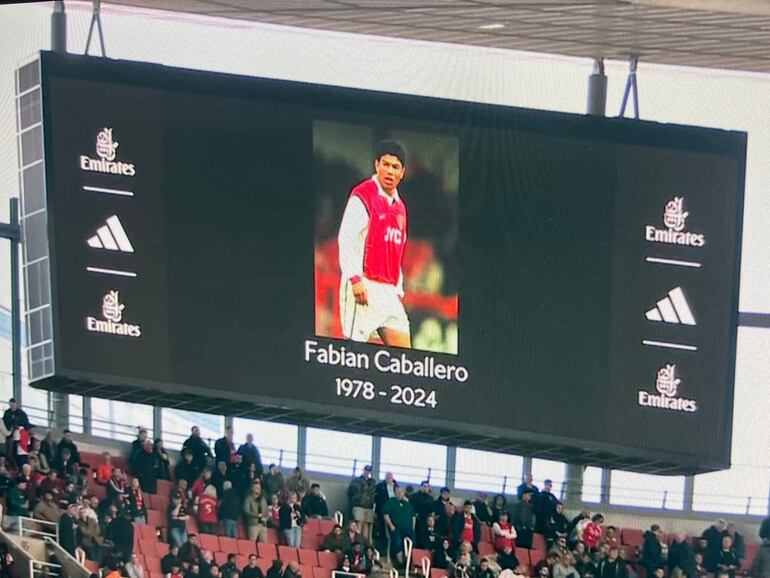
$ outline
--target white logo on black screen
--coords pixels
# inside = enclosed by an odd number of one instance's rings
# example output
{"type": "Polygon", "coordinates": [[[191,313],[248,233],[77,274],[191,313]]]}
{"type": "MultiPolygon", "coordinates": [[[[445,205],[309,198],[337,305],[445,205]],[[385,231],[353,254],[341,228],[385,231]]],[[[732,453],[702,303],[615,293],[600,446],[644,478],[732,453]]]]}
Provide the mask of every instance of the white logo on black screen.
{"type": "Polygon", "coordinates": [[[646,311],[645,316],[647,320],[657,322],[663,322],[673,324],[680,324],[694,326],[697,324],[691,309],[686,299],[683,291],[680,287],[676,287],[668,292],[667,296],[657,301],[656,306],[646,311]]]}
{"type": "Polygon", "coordinates": [[[705,235],[684,230],[686,226],[686,221],[690,213],[684,209],[684,197],[675,197],[666,203],[663,213],[663,223],[666,229],[659,229],[654,226],[649,225],[645,227],[645,239],[650,242],[662,243],[695,247],[702,247],[705,243],[705,235]]]}
{"type": "Polygon", "coordinates": [[[123,313],[126,306],[120,302],[119,291],[112,290],[103,296],[101,306],[103,319],[98,319],[92,316],[86,317],[86,329],[91,332],[101,333],[136,338],[141,337],[141,325],[123,322],[123,313]]]}
{"type": "Polygon", "coordinates": [[[135,165],[132,163],[121,162],[116,160],[119,142],[113,139],[113,128],[104,127],[97,135],[95,148],[96,154],[99,158],[92,158],[87,155],[80,155],[80,166],[81,170],[92,172],[97,172],[122,176],[133,177],[136,173],[135,165]]]}
{"type": "Polygon", "coordinates": [[[677,376],[676,364],[667,364],[658,370],[656,378],[655,388],[658,395],[642,390],[637,391],[637,402],[639,406],[682,412],[692,413],[698,410],[697,401],[683,398],[677,396],[682,379],[677,376]]]}
{"type": "Polygon", "coordinates": [[[96,234],[87,240],[87,245],[93,248],[124,252],[133,253],[134,249],[117,215],[113,215],[106,220],[105,224],[97,229],[96,234]]]}

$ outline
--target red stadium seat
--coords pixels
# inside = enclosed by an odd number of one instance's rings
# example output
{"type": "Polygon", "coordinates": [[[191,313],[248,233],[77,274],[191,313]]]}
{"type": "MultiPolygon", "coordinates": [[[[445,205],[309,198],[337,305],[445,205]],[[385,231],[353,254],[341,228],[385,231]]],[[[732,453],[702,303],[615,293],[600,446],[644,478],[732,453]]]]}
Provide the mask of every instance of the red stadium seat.
{"type": "Polygon", "coordinates": [[[430,578],[447,578],[448,575],[446,570],[444,569],[437,569],[433,568],[435,569],[431,569],[430,576],[430,578]]]}
{"type": "Polygon", "coordinates": [[[299,563],[298,549],[286,546],[278,545],[278,555],[280,560],[285,563],[291,562],[295,562],[299,563]]]}
{"type": "MultiPolygon", "coordinates": [[[[331,578],[332,574],[332,570],[324,567],[317,566],[313,567],[312,578],[331,578]]],[[[305,578],[304,576],[303,574],[303,578],[305,578]]]]}
{"type": "Polygon", "coordinates": [[[214,560],[217,564],[221,566],[223,564],[227,561],[227,553],[225,552],[219,551],[214,553],[214,560]]]}
{"type": "Polygon", "coordinates": [[[164,574],[162,573],[156,573],[152,572],[154,573],[150,573],[150,578],[166,578],[164,574]]]}
{"type": "Polygon", "coordinates": [[[135,528],[135,538],[137,533],[141,539],[152,540],[157,540],[157,527],[147,524],[138,524],[138,532],[135,528]]]}
{"type": "Polygon", "coordinates": [[[335,521],[330,519],[319,519],[318,521],[320,525],[320,529],[319,533],[326,535],[332,532],[333,528],[335,524],[335,521]]]}
{"type": "Polygon", "coordinates": [[[632,546],[620,546],[620,552],[622,559],[628,562],[636,562],[636,547],[632,546]]]}
{"type": "MultiPolygon", "coordinates": [[[[546,559],[546,552],[543,550],[533,550],[528,551],[529,555],[529,559],[530,569],[536,565],[541,561],[546,559]]],[[[524,552],[528,550],[518,550],[524,552]]]]}
{"type": "Polygon", "coordinates": [[[168,497],[171,493],[174,486],[173,482],[165,480],[157,480],[157,495],[165,496],[168,497]]]}
{"type": "Polygon", "coordinates": [[[625,545],[637,547],[641,547],[643,543],[643,536],[644,532],[642,530],[625,528],[622,532],[621,539],[622,537],[622,544],[625,545]]]}
{"type": "Polygon", "coordinates": [[[217,536],[212,534],[199,534],[199,543],[202,549],[208,550],[212,552],[220,551],[219,541],[217,536]]]}
{"type": "Polygon", "coordinates": [[[267,541],[268,543],[276,545],[281,543],[279,534],[277,530],[273,528],[267,528],[266,532],[267,536],[267,541]]]}
{"type": "Polygon", "coordinates": [[[318,553],[319,562],[319,566],[332,570],[336,570],[338,566],[338,562],[337,555],[333,552],[324,551],[318,553]]]}
{"type": "Polygon", "coordinates": [[[319,566],[318,556],[318,552],[314,549],[308,549],[302,548],[298,550],[299,563],[302,565],[315,566],[319,566]]]}
{"type": "Polygon", "coordinates": [[[491,527],[486,525],[487,524],[482,524],[481,527],[480,538],[480,542],[486,542],[490,543],[494,542],[492,534],[491,527]]]}
{"type": "Polygon", "coordinates": [[[257,550],[256,543],[249,540],[238,539],[237,542],[238,546],[236,551],[243,555],[248,556],[252,554],[256,554],[257,550]]]}
{"type": "Polygon", "coordinates": [[[277,552],[276,545],[271,543],[257,543],[257,553],[258,557],[262,559],[273,560],[277,559],[277,552]]]}
{"type": "Polygon", "coordinates": [[[238,569],[242,569],[248,565],[248,556],[240,555],[240,554],[236,556],[236,566],[238,569]]]}
{"type": "Polygon", "coordinates": [[[140,539],[139,544],[139,551],[144,555],[153,557],[157,556],[157,539],[140,539]]]}
{"type": "Polygon", "coordinates": [[[161,573],[161,559],[156,557],[145,556],[145,568],[151,573],[155,572],[156,573],[161,573]]]}
{"type": "Polygon", "coordinates": [[[168,495],[164,494],[156,494],[154,495],[150,494],[148,499],[151,509],[158,510],[165,513],[167,511],[169,503],[169,499],[168,495]]]}
{"type": "Polygon", "coordinates": [[[228,553],[238,553],[238,540],[234,538],[219,536],[219,544],[222,551],[228,553]]]}
{"type": "Polygon", "coordinates": [[[273,560],[263,559],[265,558],[261,558],[257,560],[257,566],[262,570],[263,574],[267,574],[267,572],[270,568],[272,565],[273,560]]]}
{"type": "Polygon", "coordinates": [[[480,542],[478,545],[478,551],[479,555],[483,557],[495,554],[495,549],[493,544],[489,542],[480,542]]]}
{"type": "Polygon", "coordinates": [[[421,567],[422,561],[425,557],[432,562],[432,557],[430,551],[416,548],[414,548],[412,552],[411,563],[413,567],[421,567]]]}
{"type": "Polygon", "coordinates": [[[199,531],[196,518],[192,516],[189,516],[187,520],[186,526],[188,534],[189,533],[194,533],[198,535],[199,531]]]}
{"type": "Polygon", "coordinates": [[[85,560],[84,565],[88,570],[91,574],[98,573],[99,571],[99,565],[97,562],[90,560],[86,559],[88,560],[85,560]]]}
{"type": "Polygon", "coordinates": [[[532,539],[532,549],[537,550],[547,551],[547,546],[546,541],[543,535],[538,533],[534,533],[532,539]]]}
{"type": "Polygon", "coordinates": [[[307,522],[303,528],[303,535],[306,533],[316,534],[321,533],[321,528],[320,519],[316,518],[308,518],[307,522]]]}
{"type": "Polygon", "coordinates": [[[148,526],[155,528],[165,526],[165,517],[162,512],[157,510],[152,509],[148,511],[147,527],[148,526]]]}
{"type": "Polygon", "coordinates": [[[319,541],[318,534],[309,533],[303,530],[301,548],[316,551],[318,550],[322,541],[319,541]]]}
{"type": "Polygon", "coordinates": [[[300,573],[302,577],[312,577],[313,573],[313,566],[303,565],[299,564],[300,572],[300,573]]]}
{"type": "Polygon", "coordinates": [[[89,487],[90,493],[101,501],[106,498],[106,487],[98,484],[94,484],[94,485],[89,487]]]}

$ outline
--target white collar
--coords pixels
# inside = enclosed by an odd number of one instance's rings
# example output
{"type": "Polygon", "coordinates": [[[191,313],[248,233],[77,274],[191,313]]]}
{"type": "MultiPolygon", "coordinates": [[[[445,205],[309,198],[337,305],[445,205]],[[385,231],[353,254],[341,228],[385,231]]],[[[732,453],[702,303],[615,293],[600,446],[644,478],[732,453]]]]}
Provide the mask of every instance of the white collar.
{"type": "Polygon", "coordinates": [[[384,197],[390,202],[400,201],[399,195],[397,189],[392,196],[387,193],[382,187],[378,180],[376,175],[372,175],[372,179],[377,186],[379,194],[384,197]]]}

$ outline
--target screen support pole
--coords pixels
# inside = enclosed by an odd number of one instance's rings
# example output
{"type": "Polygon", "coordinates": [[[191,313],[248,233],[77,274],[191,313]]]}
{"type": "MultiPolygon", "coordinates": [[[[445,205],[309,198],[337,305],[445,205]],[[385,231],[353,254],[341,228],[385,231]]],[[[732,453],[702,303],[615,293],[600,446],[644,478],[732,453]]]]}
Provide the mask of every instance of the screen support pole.
{"type": "Polygon", "coordinates": [[[605,73],[604,62],[603,58],[595,58],[593,64],[593,72],[588,78],[587,114],[597,116],[605,116],[606,112],[607,88],[607,77],[605,73]]]}
{"type": "Polygon", "coordinates": [[[64,0],[57,0],[54,4],[53,12],[51,16],[51,50],[56,53],[63,54],[67,52],[67,25],[64,0]]]}
{"type": "Polygon", "coordinates": [[[21,398],[21,318],[20,295],[19,262],[20,233],[19,216],[19,203],[18,198],[10,198],[9,223],[0,223],[0,237],[7,239],[11,242],[10,262],[11,274],[11,318],[12,362],[12,380],[14,397],[21,398]]]}
{"type": "Polygon", "coordinates": [[[102,24],[100,14],[101,0],[92,0],[92,17],[89,29],[85,51],[85,55],[88,55],[94,30],[96,27],[98,34],[102,57],[106,57],[105,45],[102,24]]]}
{"type": "Polygon", "coordinates": [[[629,58],[629,71],[619,114],[620,117],[624,117],[626,108],[628,101],[630,95],[633,100],[634,119],[639,120],[639,108],[637,82],[637,75],[638,57],[632,54],[629,58]]]}

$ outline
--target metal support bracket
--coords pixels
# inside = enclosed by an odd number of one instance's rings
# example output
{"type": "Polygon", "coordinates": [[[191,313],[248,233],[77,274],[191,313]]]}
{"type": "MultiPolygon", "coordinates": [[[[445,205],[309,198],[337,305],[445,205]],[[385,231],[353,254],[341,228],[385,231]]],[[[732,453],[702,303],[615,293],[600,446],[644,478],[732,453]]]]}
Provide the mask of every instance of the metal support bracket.
{"type": "Polygon", "coordinates": [[[624,117],[629,95],[631,95],[633,99],[634,113],[634,118],[638,120],[639,116],[638,90],[637,85],[637,75],[638,57],[632,54],[629,58],[629,71],[620,110],[619,117],[624,117]]]}
{"type": "Polygon", "coordinates": [[[89,54],[90,45],[94,30],[96,27],[98,34],[102,57],[106,57],[105,45],[100,13],[101,4],[101,0],[92,0],[92,17],[89,29],[85,51],[85,55],[89,54]]]}

